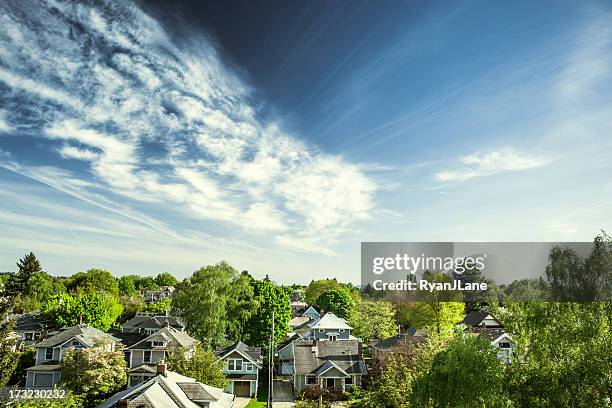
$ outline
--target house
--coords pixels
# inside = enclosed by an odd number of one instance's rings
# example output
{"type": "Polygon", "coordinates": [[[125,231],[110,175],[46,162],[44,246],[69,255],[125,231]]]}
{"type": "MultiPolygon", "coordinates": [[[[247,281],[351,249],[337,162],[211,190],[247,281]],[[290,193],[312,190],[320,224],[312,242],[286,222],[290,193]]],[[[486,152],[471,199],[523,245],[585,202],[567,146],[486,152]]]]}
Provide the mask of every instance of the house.
{"type": "Polygon", "coordinates": [[[133,386],[114,395],[106,401],[98,406],[98,408],[225,408],[233,408],[235,396],[225,392],[221,389],[204,384],[193,379],[167,370],[166,364],[161,363],[156,366],[154,376],[146,381],[133,386]]]}
{"type": "Polygon", "coordinates": [[[253,397],[257,395],[257,389],[259,377],[259,371],[263,366],[263,360],[260,348],[255,347],[251,347],[239,341],[229,346],[217,349],[215,353],[219,358],[219,362],[223,364],[222,371],[228,379],[228,383],[225,388],[225,391],[241,397],[253,397]]]}
{"type": "Polygon", "coordinates": [[[26,369],[26,387],[52,387],[59,382],[61,374],[61,364],[66,350],[84,348],[103,347],[110,351],[114,350],[118,339],[93,327],[86,325],[78,325],[66,329],[57,334],[46,339],[36,344],[36,365],[26,369]]]}
{"type": "Polygon", "coordinates": [[[291,343],[283,356],[278,355],[281,360],[289,357],[290,363],[285,367],[291,367],[293,380],[294,392],[299,393],[309,386],[314,385],[334,391],[343,392],[353,385],[361,385],[362,376],[368,373],[362,355],[362,349],[361,342],[357,340],[336,341],[318,340],[298,340],[291,343]]]}
{"type": "Polygon", "coordinates": [[[300,316],[305,316],[310,318],[312,320],[318,320],[321,318],[320,314],[314,307],[310,306],[306,309],[306,311],[300,316]]]}
{"type": "Polygon", "coordinates": [[[424,330],[408,329],[407,331],[386,339],[371,342],[369,348],[374,359],[383,359],[400,355],[411,355],[418,347],[426,342],[426,331],[424,330]]]}
{"type": "Polygon", "coordinates": [[[152,290],[154,289],[142,289],[141,293],[146,303],[153,303],[161,301],[170,298],[174,295],[175,289],[173,286],[163,286],[158,289],[152,290]]]}
{"type": "Polygon", "coordinates": [[[328,312],[321,318],[312,322],[309,326],[310,330],[303,334],[304,339],[337,341],[338,340],[357,340],[351,333],[352,327],[348,325],[345,319],[341,318],[330,312],[328,312]]]}
{"type": "MultiPolygon", "coordinates": [[[[194,350],[199,341],[193,338],[186,333],[175,329],[171,327],[166,327],[139,340],[126,342],[125,356],[129,366],[128,377],[128,387],[150,379],[156,375],[155,366],[158,362],[165,360],[168,354],[181,351],[185,352],[187,358],[191,357],[194,350]]],[[[134,335],[134,333],[128,333],[128,335],[134,335]]],[[[123,338],[120,334],[118,337],[123,338]]]]}
{"type": "Polygon", "coordinates": [[[300,316],[306,311],[309,306],[308,304],[302,301],[298,300],[294,300],[291,302],[292,316],[293,317],[300,316]]]}
{"type": "Polygon", "coordinates": [[[179,331],[185,331],[185,326],[178,318],[164,314],[144,312],[137,312],[135,316],[123,324],[121,331],[127,333],[138,333],[150,335],[160,330],[165,327],[169,326],[179,331]]]}
{"type": "Polygon", "coordinates": [[[466,315],[463,321],[469,331],[485,337],[490,341],[492,346],[498,349],[498,359],[506,364],[510,364],[514,345],[511,335],[506,332],[503,325],[491,315],[482,311],[472,311],[466,315]]]}
{"type": "Polygon", "coordinates": [[[49,333],[53,333],[56,327],[51,320],[44,316],[39,312],[32,312],[34,313],[22,314],[14,314],[8,316],[8,320],[15,320],[15,324],[13,328],[14,335],[13,336],[17,342],[17,348],[24,346],[33,346],[36,342],[45,338],[49,333]]]}

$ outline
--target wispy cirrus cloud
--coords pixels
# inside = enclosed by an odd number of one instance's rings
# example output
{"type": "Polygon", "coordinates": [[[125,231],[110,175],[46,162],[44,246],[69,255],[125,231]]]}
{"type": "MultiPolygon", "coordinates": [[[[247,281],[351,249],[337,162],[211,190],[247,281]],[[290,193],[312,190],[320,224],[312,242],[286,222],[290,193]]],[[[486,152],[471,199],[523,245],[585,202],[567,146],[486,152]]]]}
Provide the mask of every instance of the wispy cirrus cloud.
{"type": "Polygon", "coordinates": [[[440,182],[459,181],[464,181],[473,178],[492,175],[503,172],[521,171],[531,169],[545,165],[552,160],[547,157],[524,153],[518,151],[513,148],[504,148],[497,150],[476,152],[458,159],[457,164],[450,169],[435,173],[435,179],[440,182]]]}
{"type": "MultiPolygon", "coordinates": [[[[22,125],[30,135],[43,138],[58,159],[55,167],[73,181],[81,181],[77,192],[54,179],[52,183],[84,199],[90,194],[122,196],[122,211],[145,202],[173,212],[177,216],[209,221],[250,233],[274,233],[278,244],[298,250],[324,248],[354,222],[366,218],[373,205],[375,186],[359,165],[319,151],[284,131],[281,125],[263,119],[247,85],[222,63],[217,51],[206,37],[198,33],[181,42],[170,36],[159,23],[135,6],[103,1],[99,6],[51,1],[42,5],[12,2],[0,5],[0,53],[3,63],[0,67],[0,101],[11,113],[11,123],[22,125]],[[88,164],[88,171],[82,174],[67,170],[70,159],[88,164]]],[[[5,166],[39,179],[44,172],[34,165],[24,166],[17,157],[5,166]]]]}

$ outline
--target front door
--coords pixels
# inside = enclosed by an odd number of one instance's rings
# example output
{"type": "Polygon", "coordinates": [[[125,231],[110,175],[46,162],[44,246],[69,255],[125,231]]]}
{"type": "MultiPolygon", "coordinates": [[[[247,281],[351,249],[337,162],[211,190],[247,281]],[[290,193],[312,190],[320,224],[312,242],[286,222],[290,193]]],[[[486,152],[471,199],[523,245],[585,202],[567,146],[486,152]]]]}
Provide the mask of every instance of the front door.
{"type": "Polygon", "coordinates": [[[250,381],[234,381],[234,395],[242,397],[250,397],[250,381]]]}
{"type": "Polygon", "coordinates": [[[333,378],[326,378],[326,388],[334,388],[335,386],[335,379],[333,378]]]}

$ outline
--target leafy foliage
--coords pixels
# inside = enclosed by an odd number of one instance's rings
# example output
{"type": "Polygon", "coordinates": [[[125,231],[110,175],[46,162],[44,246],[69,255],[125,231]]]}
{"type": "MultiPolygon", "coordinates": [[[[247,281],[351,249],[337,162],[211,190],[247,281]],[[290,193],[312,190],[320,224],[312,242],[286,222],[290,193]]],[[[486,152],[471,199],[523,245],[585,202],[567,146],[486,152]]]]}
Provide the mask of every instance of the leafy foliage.
{"type": "Polygon", "coordinates": [[[100,345],[92,348],[76,349],[67,350],[64,355],[62,366],[61,379],[61,384],[76,393],[85,395],[90,399],[111,394],[117,392],[125,386],[127,382],[127,364],[121,347],[111,351],[104,345],[100,345]]]}
{"type": "Polygon", "coordinates": [[[127,276],[123,276],[118,279],[118,284],[119,294],[123,296],[132,296],[136,294],[136,286],[135,282],[139,278],[133,275],[129,275],[127,276]]]}
{"type": "Polygon", "coordinates": [[[176,286],[178,282],[176,278],[171,274],[168,272],[163,272],[165,273],[158,274],[155,278],[155,283],[160,286],[176,286]]]}
{"type": "Polygon", "coordinates": [[[323,280],[313,280],[306,289],[305,296],[305,301],[310,305],[317,305],[317,302],[320,295],[326,291],[333,290],[340,290],[346,292],[353,299],[354,303],[358,303],[360,299],[359,291],[349,285],[340,283],[335,279],[325,279],[323,280]]]}
{"type": "Polygon", "coordinates": [[[108,331],[116,320],[122,313],[123,307],[117,298],[105,293],[90,293],[86,294],[78,294],[73,296],[68,294],[59,294],[51,297],[44,307],[44,312],[48,314],[59,326],[73,326],[82,322],[90,325],[103,331],[108,331]]]}
{"type": "Polygon", "coordinates": [[[255,300],[258,306],[248,323],[245,334],[250,345],[260,347],[267,349],[272,330],[272,312],[274,312],[274,320],[275,342],[278,345],[290,331],[289,324],[291,317],[291,305],[289,297],[286,292],[282,287],[276,285],[266,277],[265,279],[253,282],[255,300]]]}
{"type": "Polygon", "coordinates": [[[388,338],[396,334],[397,328],[397,324],[395,318],[395,312],[391,303],[383,301],[375,301],[367,300],[361,302],[354,310],[351,314],[349,319],[350,325],[354,328],[353,332],[355,336],[368,340],[374,338],[383,339],[388,338]]]}
{"type": "Polygon", "coordinates": [[[168,309],[171,307],[172,300],[169,298],[167,298],[160,301],[151,303],[147,305],[145,310],[148,312],[159,313],[164,313],[168,309]]]}
{"type": "Polygon", "coordinates": [[[99,292],[105,292],[113,296],[119,296],[119,291],[118,282],[110,272],[99,269],[90,269],[85,272],[79,272],[72,277],[68,286],[68,290],[73,293],[80,294],[87,294],[99,292]]]}
{"type": "Polygon", "coordinates": [[[316,305],[323,310],[327,312],[330,312],[341,318],[347,318],[351,312],[354,305],[352,298],[343,290],[327,290],[318,297],[316,305]]]}
{"type": "Polygon", "coordinates": [[[218,361],[218,357],[199,344],[189,357],[186,349],[179,350],[169,355],[166,361],[168,365],[168,369],[175,372],[195,379],[205,384],[217,387],[223,387],[226,382],[225,375],[221,372],[222,366],[218,361]]]}

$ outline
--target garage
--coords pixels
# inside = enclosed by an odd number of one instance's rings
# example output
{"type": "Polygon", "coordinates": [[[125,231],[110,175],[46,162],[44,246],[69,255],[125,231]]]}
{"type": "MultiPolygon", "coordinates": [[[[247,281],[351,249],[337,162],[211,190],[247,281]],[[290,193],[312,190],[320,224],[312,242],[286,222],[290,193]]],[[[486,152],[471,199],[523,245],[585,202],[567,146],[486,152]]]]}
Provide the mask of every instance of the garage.
{"type": "Polygon", "coordinates": [[[234,381],[234,395],[242,397],[250,397],[250,381],[234,381]]]}

